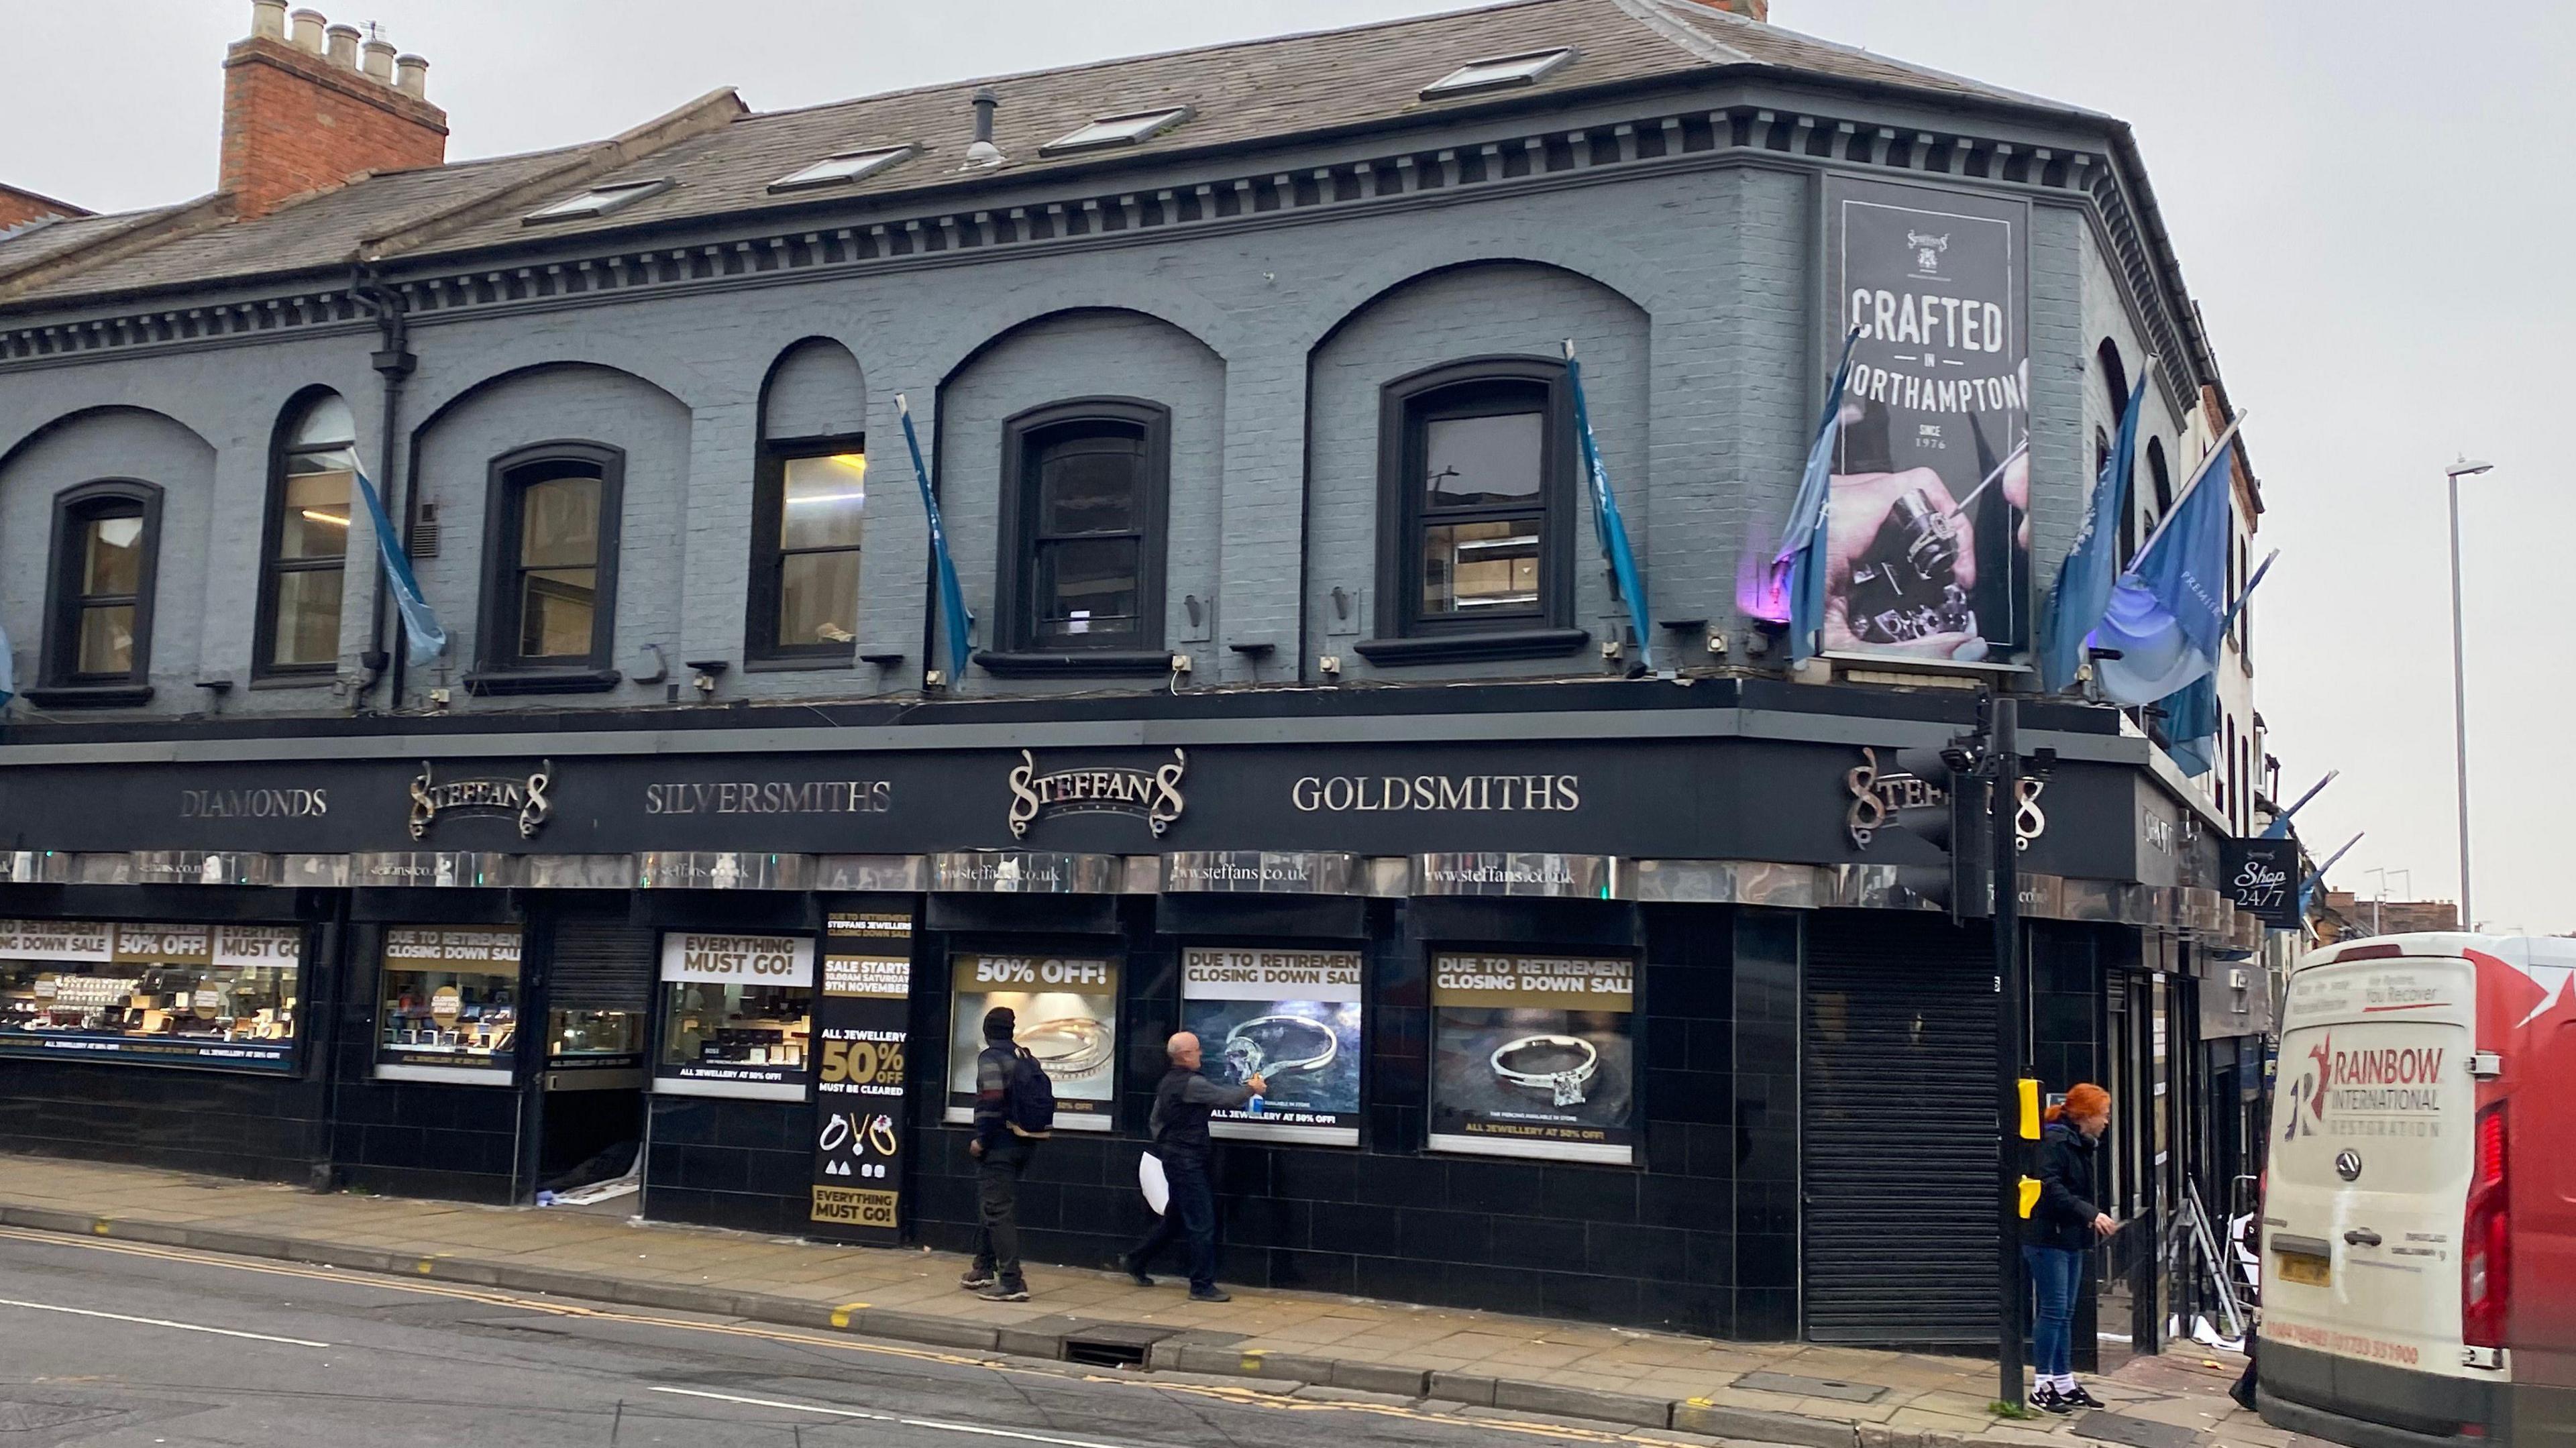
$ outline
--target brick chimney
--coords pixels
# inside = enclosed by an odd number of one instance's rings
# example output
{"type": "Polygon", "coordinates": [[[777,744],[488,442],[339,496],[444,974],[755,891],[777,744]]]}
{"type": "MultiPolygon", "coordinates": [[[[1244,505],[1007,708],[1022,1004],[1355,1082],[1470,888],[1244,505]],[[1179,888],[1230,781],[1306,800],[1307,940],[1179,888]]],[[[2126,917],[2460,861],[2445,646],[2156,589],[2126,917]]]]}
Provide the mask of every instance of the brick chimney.
{"type": "Polygon", "coordinates": [[[1712,8],[1722,10],[1759,22],[1768,22],[1769,0],[1698,0],[1712,8]]]}
{"type": "Polygon", "coordinates": [[[448,129],[445,112],[425,99],[426,62],[412,55],[393,60],[391,47],[380,40],[366,46],[363,64],[355,28],[326,25],[325,16],[307,9],[294,12],[291,35],[285,0],[253,0],[253,33],[230,47],[226,55],[220,189],[233,197],[239,217],[245,221],[272,212],[291,197],[343,183],[356,173],[442,165],[448,129]]]}

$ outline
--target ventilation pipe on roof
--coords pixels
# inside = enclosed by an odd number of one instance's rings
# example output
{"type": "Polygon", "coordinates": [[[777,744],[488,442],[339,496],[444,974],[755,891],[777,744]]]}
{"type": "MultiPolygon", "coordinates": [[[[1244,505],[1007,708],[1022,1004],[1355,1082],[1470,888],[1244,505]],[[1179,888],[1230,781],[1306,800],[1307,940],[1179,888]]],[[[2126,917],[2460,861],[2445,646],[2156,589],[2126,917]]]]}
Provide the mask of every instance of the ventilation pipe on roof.
{"type": "Polygon", "coordinates": [[[974,140],[967,150],[964,170],[992,169],[1004,164],[1007,158],[993,141],[994,120],[999,98],[990,87],[980,87],[972,97],[976,115],[974,140]]]}

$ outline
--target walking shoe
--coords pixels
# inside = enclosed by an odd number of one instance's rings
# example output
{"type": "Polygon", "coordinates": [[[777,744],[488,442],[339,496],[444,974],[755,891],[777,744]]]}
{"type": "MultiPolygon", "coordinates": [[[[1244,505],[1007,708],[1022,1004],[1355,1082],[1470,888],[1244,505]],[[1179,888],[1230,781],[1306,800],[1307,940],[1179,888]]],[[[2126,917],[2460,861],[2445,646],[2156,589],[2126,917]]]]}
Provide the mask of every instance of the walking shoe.
{"type": "Polygon", "coordinates": [[[2229,1390],[2229,1396],[2244,1410],[2250,1413],[2259,1410],[2252,1383],[2243,1377],[2238,1380],[2229,1390]]]}
{"type": "Polygon", "coordinates": [[[1142,1287],[1151,1287],[1156,1285],[1155,1279],[1145,1271],[1143,1265],[1132,1257],[1121,1257],[1120,1262],[1121,1268],[1135,1285],[1142,1287]]]}
{"type": "Polygon", "coordinates": [[[970,1269],[960,1279],[959,1285],[962,1290],[979,1292],[994,1285],[997,1279],[991,1269],[970,1269]]]}
{"type": "Polygon", "coordinates": [[[2041,1387],[2030,1395],[2029,1404],[2033,1409],[2054,1415],[2064,1416],[2074,1412],[2074,1404],[2051,1387],[2041,1387]]]}
{"type": "Polygon", "coordinates": [[[976,1294],[984,1300],[1007,1302],[1024,1302],[1030,1300],[1030,1293],[1025,1284],[1007,1284],[994,1281],[976,1294]]]}
{"type": "Polygon", "coordinates": [[[2072,1407],[2084,1409],[2103,1409],[2106,1405],[2092,1395],[2079,1383],[2070,1391],[2061,1394],[2062,1399],[2072,1407]]]}
{"type": "Polygon", "coordinates": [[[1194,1287],[1189,1294],[1189,1299],[1194,1302],[1211,1303],[1226,1303],[1232,1300],[1229,1294],[1220,1289],[1214,1288],[1200,1289],[1194,1287]]]}

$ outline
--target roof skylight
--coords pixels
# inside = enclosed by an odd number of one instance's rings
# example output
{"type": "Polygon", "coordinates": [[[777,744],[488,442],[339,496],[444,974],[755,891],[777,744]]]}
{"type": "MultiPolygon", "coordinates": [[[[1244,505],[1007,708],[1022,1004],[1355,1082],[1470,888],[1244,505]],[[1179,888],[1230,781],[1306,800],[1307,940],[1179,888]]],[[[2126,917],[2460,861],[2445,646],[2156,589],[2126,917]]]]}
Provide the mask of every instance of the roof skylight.
{"type": "Polygon", "coordinates": [[[1561,68],[1576,58],[1577,51],[1569,46],[1549,50],[1471,61],[1426,87],[1420,92],[1421,98],[1432,99],[1532,84],[1561,68]]]}
{"type": "Polygon", "coordinates": [[[845,152],[832,155],[771,182],[767,189],[774,192],[853,182],[904,161],[918,153],[918,147],[906,145],[845,152]]]}
{"type": "Polygon", "coordinates": [[[533,224],[606,215],[670,188],[674,184],[668,177],[640,181],[616,183],[594,187],[539,208],[523,217],[524,224],[533,224]]]}
{"type": "Polygon", "coordinates": [[[1182,106],[1099,118],[1041,148],[1041,155],[1054,155],[1078,151],[1139,144],[1181,124],[1194,114],[1192,107],[1182,106]]]}

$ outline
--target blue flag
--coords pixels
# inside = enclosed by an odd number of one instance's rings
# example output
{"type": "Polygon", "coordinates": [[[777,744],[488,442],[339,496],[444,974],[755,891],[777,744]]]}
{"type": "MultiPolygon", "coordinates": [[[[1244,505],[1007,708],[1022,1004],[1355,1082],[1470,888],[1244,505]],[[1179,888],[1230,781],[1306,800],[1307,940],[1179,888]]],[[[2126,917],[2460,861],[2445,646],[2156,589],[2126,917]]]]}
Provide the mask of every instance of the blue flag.
{"type": "Polygon", "coordinates": [[[2127,510],[2142,399],[2152,372],[2152,364],[2139,378],[2125,406],[2115,440],[2096,485],[2086,519],[2056,578],[2045,621],[2040,663],[2044,691],[2054,693],[2072,686],[2083,662],[2083,642],[2106,613],[2118,571],[2117,542],[2119,523],[2127,510]]]}
{"type": "Polygon", "coordinates": [[[1792,660],[1801,665],[1817,655],[1824,614],[1827,578],[1827,520],[1832,462],[1842,424],[1842,411],[1852,351],[1861,330],[1857,326],[1848,333],[1828,393],[1775,566],[1775,575],[1785,570],[1782,590],[1787,597],[1792,660]]]}
{"type": "Polygon", "coordinates": [[[2166,699],[2215,669],[2227,605],[2226,574],[2231,545],[2234,422],[2198,468],[2184,495],[2115,586],[2105,615],[2091,633],[2095,647],[2119,651],[2123,657],[2096,661],[2103,696],[2123,706],[2142,706],[2166,699]]]}
{"type": "MultiPolygon", "coordinates": [[[[2215,767],[2209,748],[2220,732],[2221,723],[2213,670],[2161,702],[2168,753],[2187,776],[2198,777],[2215,767]]],[[[2221,618],[2219,633],[2222,640],[2277,555],[2277,549],[2255,572],[2221,618]]]]}
{"type": "Polygon", "coordinates": [[[377,489],[361,465],[354,446],[345,455],[359,495],[368,514],[381,558],[406,634],[409,659],[415,664],[441,657],[449,645],[449,636],[423,595],[411,563],[385,511],[377,489]]]}
{"type": "Polygon", "coordinates": [[[1629,540],[1608,477],[1599,455],[1572,340],[1564,344],[1578,436],[1592,500],[1597,540],[1605,557],[1610,561],[1617,591],[1628,609],[1644,669],[1653,671],[1654,658],[1644,593],[1629,540]]]}
{"type": "Polygon", "coordinates": [[[945,536],[932,476],[925,463],[905,395],[897,393],[896,400],[905,437],[923,501],[935,563],[949,664],[948,675],[951,688],[962,683],[969,656],[973,616],[966,606],[958,576],[945,536]]]}
{"type": "Polygon", "coordinates": [[[10,637],[4,628],[0,628],[0,709],[4,709],[15,693],[14,662],[10,637]]]}

